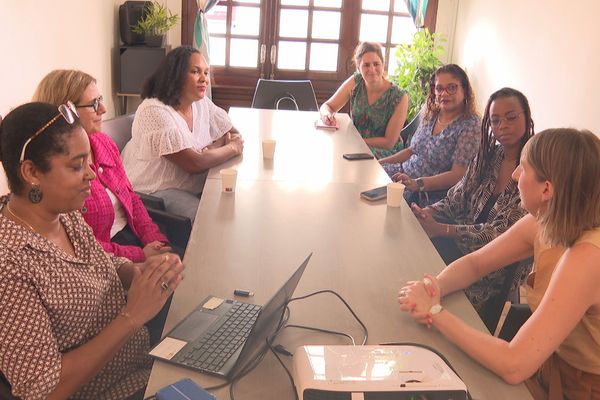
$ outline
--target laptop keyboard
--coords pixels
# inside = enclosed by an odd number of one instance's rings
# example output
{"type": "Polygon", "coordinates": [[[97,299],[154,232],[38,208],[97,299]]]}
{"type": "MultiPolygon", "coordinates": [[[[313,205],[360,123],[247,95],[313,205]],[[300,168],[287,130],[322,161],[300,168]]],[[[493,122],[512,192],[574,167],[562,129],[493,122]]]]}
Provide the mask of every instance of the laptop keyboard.
{"type": "Polygon", "coordinates": [[[214,333],[208,333],[200,338],[180,361],[183,364],[196,368],[211,372],[218,372],[227,361],[245,341],[249,334],[261,308],[260,305],[251,304],[234,301],[226,316],[225,322],[214,333]]]}

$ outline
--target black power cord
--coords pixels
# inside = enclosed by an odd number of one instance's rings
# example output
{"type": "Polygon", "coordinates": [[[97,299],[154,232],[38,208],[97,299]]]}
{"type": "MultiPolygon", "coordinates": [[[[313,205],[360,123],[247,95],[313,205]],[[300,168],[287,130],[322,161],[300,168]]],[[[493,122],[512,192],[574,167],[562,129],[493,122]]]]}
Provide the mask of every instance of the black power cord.
{"type": "Polygon", "coordinates": [[[289,309],[289,304],[294,301],[298,301],[321,294],[333,294],[343,303],[363,329],[364,335],[362,345],[366,344],[368,337],[368,330],[366,326],[346,301],[336,292],[332,290],[322,290],[295,298],[290,299],[287,304],[281,319],[280,326],[267,342],[268,347],[283,368],[291,384],[295,400],[299,400],[296,387],[291,373],[281,358],[277,353],[283,353],[291,356],[292,354],[280,345],[273,346],[273,341],[280,332],[282,330],[288,328],[295,328],[304,329],[343,336],[347,337],[351,340],[353,345],[355,345],[355,341],[353,337],[347,333],[329,330],[327,329],[292,324],[288,325],[284,323],[289,319],[290,312],[289,309]]]}
{"type": "MultiPolygon", "coordinates": [[[[288,328],[294,328],[303,329],[344,336],[350,339],[355,346],[355,341],[353,337],[346,333],[326,329],[300,325],[291,324],[287,325],[290,315],[289,303],[301,300],[321,294],[331,293],[340,300],[350,312],[363,329],[364,335],[362,345],[366,344],[368,337],[368,330],[366,326],[346,301],[336,291],[326,289],[315,292],[302,296],[290,299],[287,303],[278,323],[275,331],[271,336],[266,339],[267,349],[258,354],[255,359],[246,366],[233,377],[221,384],[204,388],[204,390],[209,391],[220,389],[229,385],[229,394],[231,400],[235,400],[234,389],[235,383],[237,382],[257,367],[264,358],[268,350],[272,352],[285,371],[291,384],[295,399],[298,400],[296,387],[291,373],[277,353],[281,353],[290,356],[294,355],[280,345],[273,346],[273,342],[282,330],[288,328]]],[[[144,400],[154,399],[156,396],[151,396],[144,400]]]]}

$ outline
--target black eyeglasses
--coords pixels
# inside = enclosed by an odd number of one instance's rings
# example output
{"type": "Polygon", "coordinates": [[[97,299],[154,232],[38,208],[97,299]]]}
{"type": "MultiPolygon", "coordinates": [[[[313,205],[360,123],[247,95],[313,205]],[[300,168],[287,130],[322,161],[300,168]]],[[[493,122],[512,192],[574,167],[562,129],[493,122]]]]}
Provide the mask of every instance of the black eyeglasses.
{"type": "Polygon", "coordinates": [[[440,85],[435,85],[434,90],[434,91],[436,95],[440,95],[445,91],[450,95],[452,95],[456,93],[458,88],[458,85],[454,83],[451,83],[446,86],[440,85]]]}
{"type": "Polygon", "coordinates": [[[525,113],[523,112],[508,112],[504,117],[500,117],[494,116],[490,118],[490,123],[492,127],[498,127],[501,123],[502,121],[506,121],[507,124],[511,124],[515,122],[521,114],[525,113]]]}
{"type": "Polygon", "coordinates": [[[62,116],[65,120],[65,121],[71,125],[74,123],[76,118],[79,118],[75,105],[70,101],[65,104],[61,104],[58,108],[59,113],[33,134],[25,143],[21,152],[20,159],[21,164],[24,160],[26,149],[29,144],[33,140],[51,125],[62,116]]]}
{"type": "Polygon", "coordinates": [[[103,97],[101,94],[100,96],[94,99],[93,99],[92,103],[88,104],[81,105],[77,105],[76,108],[89,108],[89,107],[93,108],[94,112],[96,112],[97,113],[99,109],[101,104],[103,104],[103,97]]]}

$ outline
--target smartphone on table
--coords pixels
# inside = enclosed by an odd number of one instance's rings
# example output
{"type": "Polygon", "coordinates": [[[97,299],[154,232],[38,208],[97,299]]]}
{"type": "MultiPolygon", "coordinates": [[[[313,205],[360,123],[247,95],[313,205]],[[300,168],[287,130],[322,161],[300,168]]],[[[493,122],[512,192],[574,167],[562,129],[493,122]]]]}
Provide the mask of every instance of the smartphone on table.
{"type": "Polygon", "coordinates": [[[382,186],[373,189],[361,192],[360,195],[363,198],[369,201],[375,201],[379,200],[384,199],[387,197],[387,186],[382,186]]]}
{"type": "Polygon", "coordinates": [[[344,159],[352,161],[357,160],[369,160],[374,158],[373,154],[367,153],[348,153],[343,155],[344,159]]]}

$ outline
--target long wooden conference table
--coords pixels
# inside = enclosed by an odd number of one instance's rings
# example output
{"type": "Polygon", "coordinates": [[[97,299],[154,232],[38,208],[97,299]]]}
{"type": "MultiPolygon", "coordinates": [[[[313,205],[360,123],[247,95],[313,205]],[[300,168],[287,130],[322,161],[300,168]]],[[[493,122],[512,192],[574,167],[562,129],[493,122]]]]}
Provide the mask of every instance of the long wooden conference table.
{"type": "MultiPolygon", "coordinates": [[[[209,295],[232,299],[234,289],[248,289],[256,295],[240,300],[263,305],[310,253],[314,253],[294,294],[298,296],[324,289],[336,290],[346,300],[368,328],[368,344],[391,342],[416,342],[431,346],[445,355],[465,383],[474,399],[532,399],[524,385],[509,385],[471,359],[436,331],[413,322],[409,315],[400,311],[396,299],[398,288],[408,280],[421,278],[425,272],[438,273],[445,265],[406,204],[398,208],[387,207],[385,200],[373,203],[360,199],[359,192],[389,183],[389,179],[377,161],[346,161],[342,154],[370,151],[347,115],[337,115],[340,129],[334,131],[315,129],[316,113],[232,108],[229,115],[245,139],[244,155],[209,171],[198,212],[184,259],[186,277],[175,293],[164,331],[169,331],[209,295]],[[219,170],[229,167],[238,169],[236,193],[222,193],[219,170]],[[277,141],[274,160],[262,159],[261,138],[273,138],[277,141]]],[[[333,295],[321,295],[291,304],[290,323],[306,325],[347,332],[360,343],[363,331],[350,314],[333,295]]],[[[286,374],[272,354],[268,354],[259,366],[235,385],[236,399],[295,399],[286,374]]],[[[222,383],[221,379],[155,360],[146,395],[154,394],[158,389],[185,377],[190,377],[205,388],[222,383]]],[[[287,329],[280,334],[277,341],[293,352],[296,347],[307,344],[349,344],[346,338],[303,330],[287,329]]],[[[487,330],[463,293],[456,293],[444,299],[442,304],[469,324],[482,331],[487,330]]],[[[229,399],[228,388],[214,391],[218,399],[229,399]]],[[[291,368],[291,358],[285,363],[291,368]]]]}

